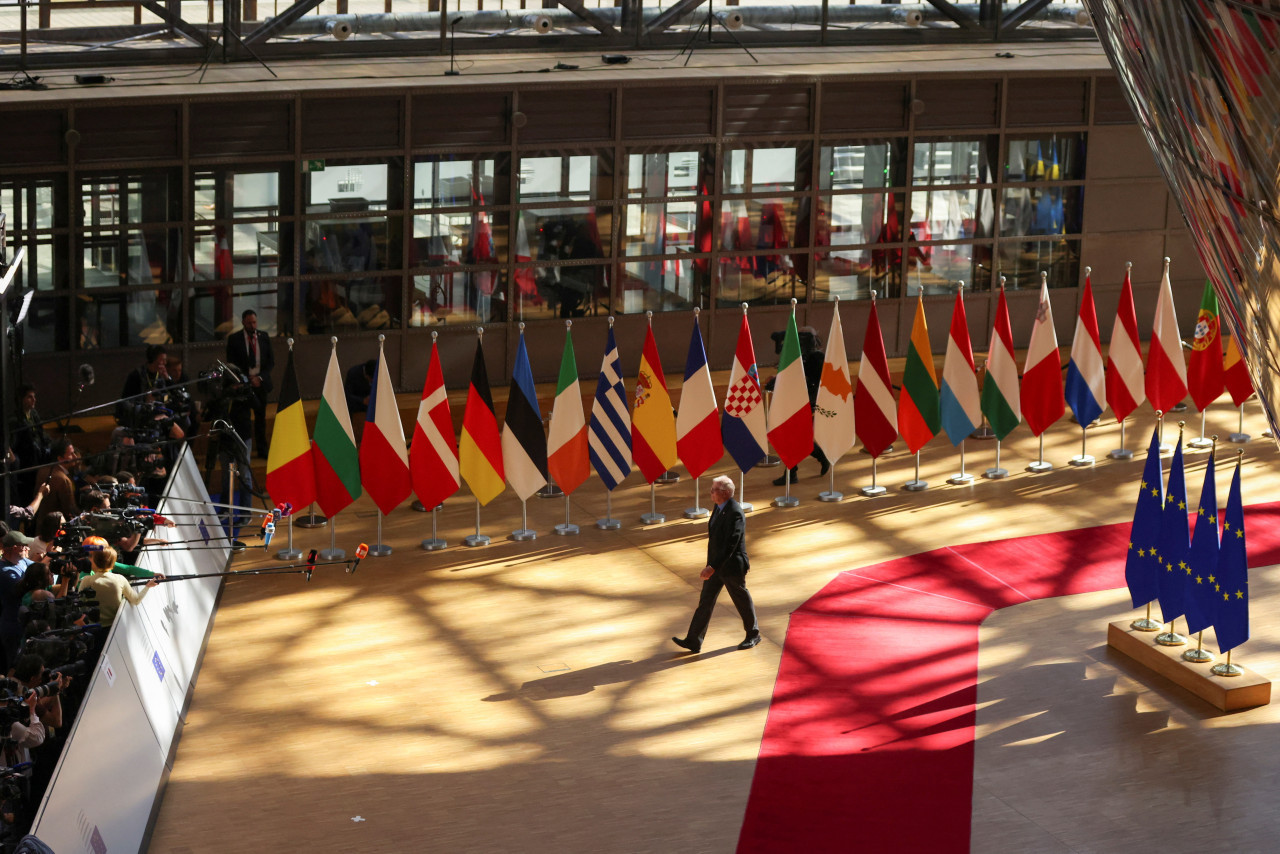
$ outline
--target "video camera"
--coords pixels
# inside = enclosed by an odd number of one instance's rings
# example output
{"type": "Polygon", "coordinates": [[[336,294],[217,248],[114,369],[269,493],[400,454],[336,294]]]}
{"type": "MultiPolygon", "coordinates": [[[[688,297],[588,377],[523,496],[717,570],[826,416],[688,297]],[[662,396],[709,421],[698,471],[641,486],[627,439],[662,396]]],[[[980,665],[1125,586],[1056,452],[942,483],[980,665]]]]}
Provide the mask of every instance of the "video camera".
{"type": "Polygon", "coordinates": [[[84,626],[49,630],[36,635],[28,636],[23,642],[20,653],[25,654],[33,653],[40,655],[48,667],[60,669],[65,665],[82,663],[92,658],[96,659],[94,652],[98,635],[103,628],[100,624],[88,624],[84,626]]]}
{"type": "MultiPolygon", "coordinates": [[[[813,332],[806,330],[799,330],[798,335],[802,355],[822,349],[821,339],[813,332]]],[[[778,330],[769,335],[775,346],[775,354],[781,354],[786,336],[786,330],[778,330]]]]}
{"type": "Polygon", "coordinates": [[[25,621],[29,624],[39,621],[48,627],[38,635],[44,637],[53,637],[52,632],[70,632],[75,633],[83,630],[83,626],[76,626],[75,623],[82,618],[89,624],[97,623],[100,618],[100,608],[93,590],[82,592],[73,590],[63,597],[32,602],[26,609],[25,621]]]}

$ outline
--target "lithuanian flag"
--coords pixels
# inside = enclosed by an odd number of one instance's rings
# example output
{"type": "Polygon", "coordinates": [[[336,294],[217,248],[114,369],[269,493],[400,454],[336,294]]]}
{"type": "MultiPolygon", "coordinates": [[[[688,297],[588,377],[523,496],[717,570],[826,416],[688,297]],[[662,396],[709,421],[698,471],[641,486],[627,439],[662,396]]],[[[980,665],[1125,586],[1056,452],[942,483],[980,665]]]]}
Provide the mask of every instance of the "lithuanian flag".
{"type": "Polygon", "coordinates": [[[297,380],[292,347],[290,347],[273,427],[267,462],[266,486],[273,502],[279,505],[287,502],[300,509],[316,500],[316,487],[311,444],[309,439],[297,380]]]}
{"type": "Polygon", "coordinates": [[[898,431],[906,443],[910,452],[914,453],[935,436],[940,428],[940,397],[924,313],[922,296],[919,296],[904,372],[898,412],[898,431]]]}

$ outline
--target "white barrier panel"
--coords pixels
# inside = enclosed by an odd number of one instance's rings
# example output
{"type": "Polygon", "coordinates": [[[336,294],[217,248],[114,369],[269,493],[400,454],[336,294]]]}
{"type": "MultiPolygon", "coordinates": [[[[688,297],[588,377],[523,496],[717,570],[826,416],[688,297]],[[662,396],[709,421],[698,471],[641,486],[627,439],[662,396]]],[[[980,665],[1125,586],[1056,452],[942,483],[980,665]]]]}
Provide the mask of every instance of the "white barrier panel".
{"type": "MultiPolygon", "coordinates": [[[[212,577],[168,582],[150,590],[140,606],[123,605],[113,625],[101,664],[95,673],[31,832],[60,854],[140,851],[149,831],[149,822],[162,790],[210,626],[222,578],[212,577]]],[[[159,513],[173,512],[177,528],[157,528],[151,536],[176,542],[191,540],[199,542],[145,549],[139,565],[167,576],[212,574],[225,570],[230,552],[227,540],[214,539],[222,534],[193,454],[186,448],[170,479],[159,513]],[[206,549],[199,523],[211,538],[206,549]]]]}

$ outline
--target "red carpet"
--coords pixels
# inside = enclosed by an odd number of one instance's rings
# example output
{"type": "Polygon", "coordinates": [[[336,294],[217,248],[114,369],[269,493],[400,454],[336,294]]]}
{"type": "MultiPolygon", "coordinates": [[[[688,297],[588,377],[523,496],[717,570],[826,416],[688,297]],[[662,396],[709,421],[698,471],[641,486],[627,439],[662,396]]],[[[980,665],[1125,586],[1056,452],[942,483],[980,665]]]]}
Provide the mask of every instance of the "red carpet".
{"type": "MultiPolygon", "coordinates": [[[[1123,567],[1130,522],[1115,525],[941,549],[843,573],[792,614],[738,847],[740,854],[808,852],[958,852],[969,850],[979,623],[993,610],[1035,599],[1124,587],[1123,567]]],[[[1279,502],[1247,508],[1246,523],[1251,567],[1280,563],[1280,506],[1279,502]]]]}

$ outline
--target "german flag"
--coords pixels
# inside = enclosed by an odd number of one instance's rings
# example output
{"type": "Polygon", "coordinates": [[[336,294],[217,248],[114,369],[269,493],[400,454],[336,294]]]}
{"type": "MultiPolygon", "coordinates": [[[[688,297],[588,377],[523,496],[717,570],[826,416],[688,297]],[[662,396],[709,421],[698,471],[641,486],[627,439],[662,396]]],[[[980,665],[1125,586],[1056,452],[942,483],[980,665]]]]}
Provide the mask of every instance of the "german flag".
{"type": "Polygon", "coordinates": [[[505,478],[500,437],[485,366],[482,343],[478,340],[466,405],[459,449],[460,474],[481,505],[485,505],[503,491],[505,478]]]}
{"type": "Polygon", "coordinates": [[[273,427],[267,465],[266,488],[276,504],[290,503],[296,508],[304,507],[316,500],[315,479],[311,448],[294,363],[293,351],[290,347],[273,427]]]}

